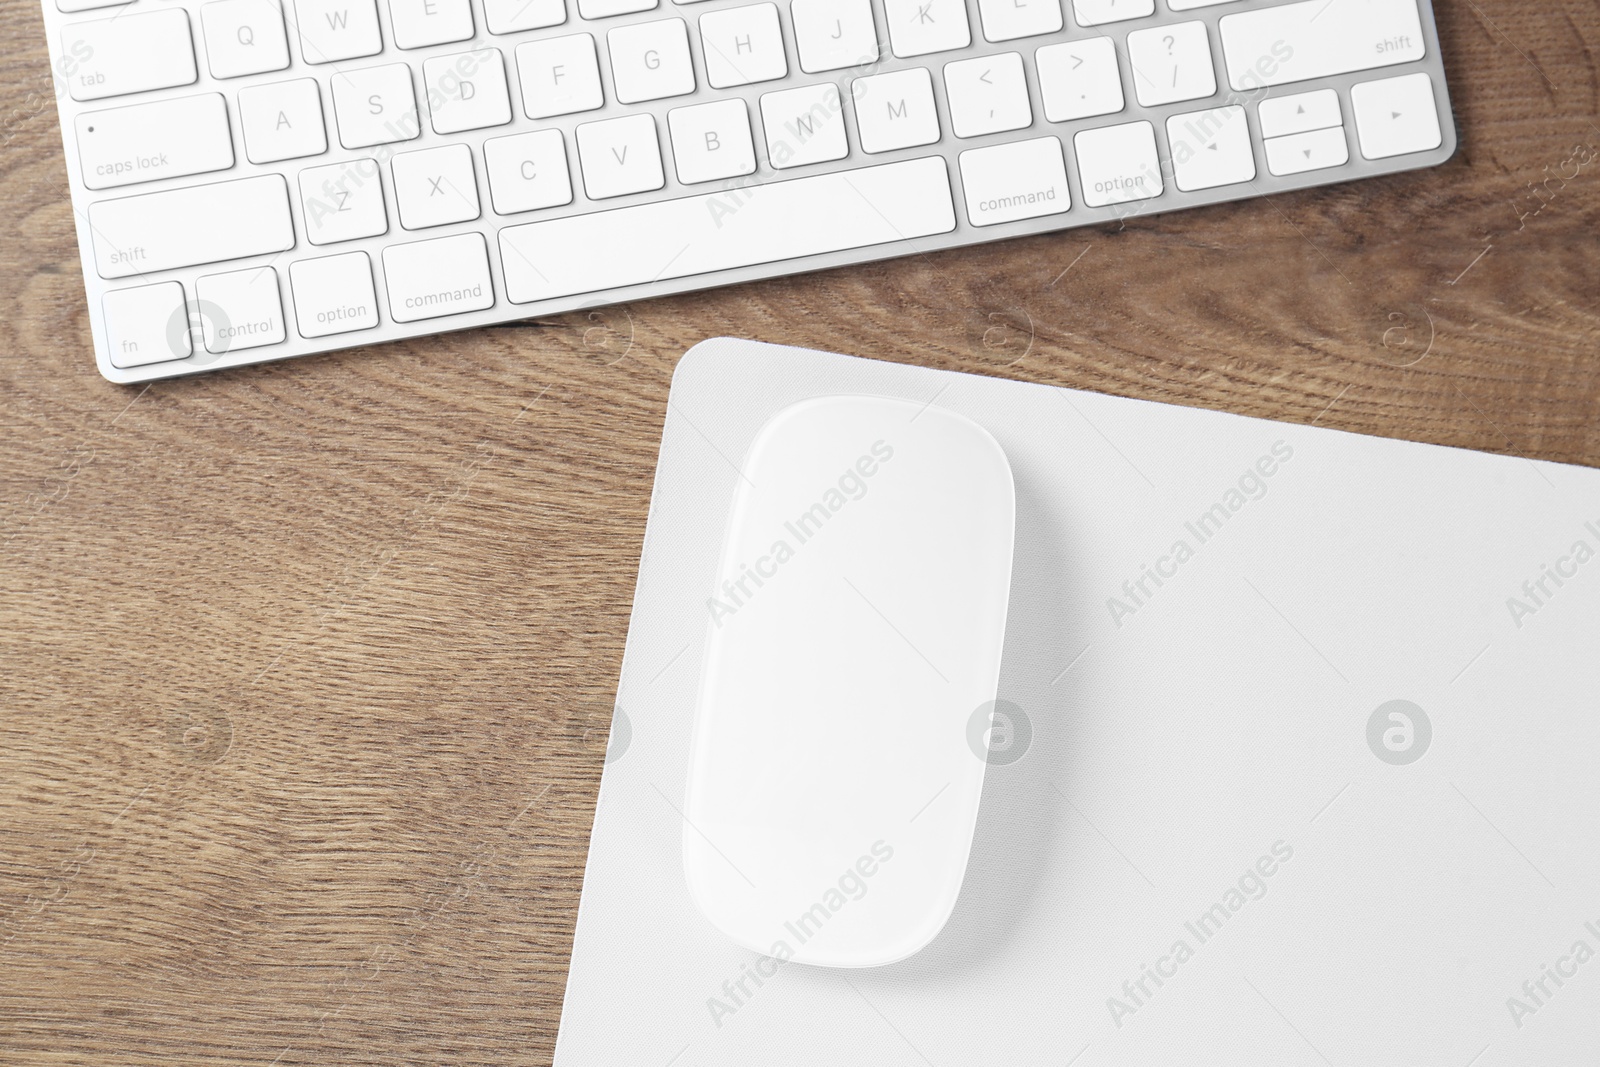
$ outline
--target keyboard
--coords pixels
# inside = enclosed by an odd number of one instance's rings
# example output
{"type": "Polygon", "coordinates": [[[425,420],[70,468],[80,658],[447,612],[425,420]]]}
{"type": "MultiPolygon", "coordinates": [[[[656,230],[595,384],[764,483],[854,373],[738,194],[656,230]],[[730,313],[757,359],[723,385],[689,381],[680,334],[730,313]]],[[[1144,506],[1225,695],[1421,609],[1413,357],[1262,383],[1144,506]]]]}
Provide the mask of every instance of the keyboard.
{"type": "Polygon", "coordinates": [[[322,0],[43,0],[97,366],[110,381],[133,383],[1083,225],[1437,165],[1457,144],[1432,10],[1423,0],[322,0]]]}

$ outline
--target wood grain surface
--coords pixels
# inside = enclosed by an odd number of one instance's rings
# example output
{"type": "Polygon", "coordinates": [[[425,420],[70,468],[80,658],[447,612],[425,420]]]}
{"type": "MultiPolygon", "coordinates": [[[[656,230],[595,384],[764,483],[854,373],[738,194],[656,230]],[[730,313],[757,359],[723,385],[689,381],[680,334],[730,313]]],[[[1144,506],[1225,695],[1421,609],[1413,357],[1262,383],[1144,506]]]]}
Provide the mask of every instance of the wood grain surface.
{"type": "Polygon", "coordinates": [[[1531,457],[1600,465],[1600,160],[1600,73],[1600,8],[1594,0],[1437,0],[1462,150],[1442,169],[1068,233],[127,389],[95,373],[40,16],[34,0],[0,0],[0,115],[4,115],[0,233],[0,1063],[19,1064],[543,1064],[550,1060],[670,374],[678,354],[705,337],[727,334],[1531,457]]]}

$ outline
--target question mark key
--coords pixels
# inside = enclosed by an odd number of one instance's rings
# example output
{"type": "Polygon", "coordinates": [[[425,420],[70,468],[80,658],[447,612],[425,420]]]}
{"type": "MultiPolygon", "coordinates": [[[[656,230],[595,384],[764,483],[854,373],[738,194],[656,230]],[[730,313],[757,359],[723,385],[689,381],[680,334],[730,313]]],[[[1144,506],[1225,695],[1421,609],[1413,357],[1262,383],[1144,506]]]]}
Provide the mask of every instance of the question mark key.
{"type": "Polygon", "coordinates": [[[1154,106],[1183,101],[1207,98],[1215,94],[1217,85],[1208,30],[1203,22],[1192,21],[1131,32],[1127,39],[1129,60],[1134,70],[1144,74],[1134,79],[1135,90],[1141,106],[1154,106]]]}

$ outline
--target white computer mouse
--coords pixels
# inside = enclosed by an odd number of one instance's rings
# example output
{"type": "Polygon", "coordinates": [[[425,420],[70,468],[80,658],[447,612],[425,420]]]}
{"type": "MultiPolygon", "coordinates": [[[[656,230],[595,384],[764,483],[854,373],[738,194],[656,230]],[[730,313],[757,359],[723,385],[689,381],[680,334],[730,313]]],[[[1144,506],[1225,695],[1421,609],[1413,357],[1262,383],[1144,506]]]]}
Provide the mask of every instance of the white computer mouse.
{"type": "Polygon", "coordinates": [[[1011,468],[998,442],[976,422],[938,406],[872,396],[832,396],[804,401],[781,411],[761,428],[743,460],[729,516],[715,588],[707,591],[708,638],[698,689],[683,824],[683,856],[689,892],[709,922],[737,944],[766,955],[823,967],[873,967],[903,960],[934,940],[953,910],[963,881],[985,779],[988,720],[997,691],[1013,559],[1015,500],[1011,468]]]}

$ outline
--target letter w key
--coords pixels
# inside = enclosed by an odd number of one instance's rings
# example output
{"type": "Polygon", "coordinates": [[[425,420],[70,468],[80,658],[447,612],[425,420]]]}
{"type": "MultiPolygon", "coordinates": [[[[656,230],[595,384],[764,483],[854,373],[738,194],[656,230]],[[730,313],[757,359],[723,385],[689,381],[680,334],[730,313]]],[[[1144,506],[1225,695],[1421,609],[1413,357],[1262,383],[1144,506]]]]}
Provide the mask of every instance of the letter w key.
{"type": "Polygon", "coordinates": [[[295,0],[302,54],[307,64],[321,64],[374,55],[381,51],[381,40],[375,0],[295,0]]]}

